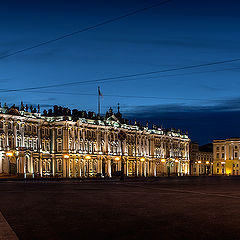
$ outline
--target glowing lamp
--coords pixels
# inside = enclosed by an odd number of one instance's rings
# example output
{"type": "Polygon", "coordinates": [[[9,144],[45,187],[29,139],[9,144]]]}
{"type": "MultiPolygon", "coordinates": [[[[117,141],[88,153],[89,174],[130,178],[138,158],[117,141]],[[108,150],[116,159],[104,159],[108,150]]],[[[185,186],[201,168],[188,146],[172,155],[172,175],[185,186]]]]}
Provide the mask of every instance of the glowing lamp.
{"type": "Polygon", "coordinates": [[[198,161],[199,165],[201,162],[202,161],[198,161]]]}
{"type": "Polygon", "coordinates": [[[8,152],[7,151],[6,156],[11,157],[13,156],[13,153],[12,152],[8,152]]]}
{"type": "Polygon", "coordinates": [[[143,161],[141,162],[145,161],[145,159],[143,156],[141,159],[140,157],[140,161],[143,161]]]}
{"type": "Polygon", "coordinates": [[[164,164],[165,160],[166,159],[161,159],[161,163],[162,161],[164,164]]]}
{"type": "Polygon", "coordinates": [[[175,160],[175,162],[180,162],[177,160],[175,160]]]}
{"type": "Polygon", "coordinates": [[[67,159],[70,157],[68,154],[64,154],[63,156],[66,160],[67,159]]]}
{"type": "Polygon", "coordinates": [[[120,160],[120,157],[115,157],[115,160],[118,161],[120,160]]]}
{"type": "Polygon", "coordinates": [[[206,161],[206,164],[209,164],[209,161],[206,161]]]}
{"type": "Polygon", "coordinates": [[[92,157],[88,155],[84,158],[87,160],[90,160],[91,158],[92,157]]]}

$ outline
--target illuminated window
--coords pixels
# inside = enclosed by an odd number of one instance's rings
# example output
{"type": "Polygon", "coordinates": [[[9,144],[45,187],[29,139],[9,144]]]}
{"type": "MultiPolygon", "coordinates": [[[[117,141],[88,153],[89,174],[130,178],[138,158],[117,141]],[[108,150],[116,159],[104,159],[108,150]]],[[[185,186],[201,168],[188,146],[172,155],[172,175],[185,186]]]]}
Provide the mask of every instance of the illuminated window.
{"type": "Polygon", "coordinates": [[[34,141],[34,144],[33,147],[35,151],[37,149],[37,145],[36,141],[34,141]]]}
{"type": "Polygon", "coordinates": [[[62,128],[58,128],[57,133],[57,135],[62,135],[62,128]]]}
{"type": "Polygon", "coordinates": [[[45,142],[42,142],[42,150],[45,151],[45,142]]]}
{"type": "Polygon", "coordinates": [[[58,142],[57,147],[57,151],[60,152],[62,151],[62,142],[58,142]]]}
{"type": "Polygon", "coordinates": [[[50,143],[48,141],[46,144],[46,150],[49,151],[50,151],[50,143]]]}
{"type": "Polygon", "coordinates": [[[58,160],[57,163],[57,171],[60,172],[62,171],[62,160],[58,160]]]}
{"type": "Polygon", "coordinates": [[[12,148],[12,138],[10,138],[8,139],[9,143],[9,147],[12,148]]]}

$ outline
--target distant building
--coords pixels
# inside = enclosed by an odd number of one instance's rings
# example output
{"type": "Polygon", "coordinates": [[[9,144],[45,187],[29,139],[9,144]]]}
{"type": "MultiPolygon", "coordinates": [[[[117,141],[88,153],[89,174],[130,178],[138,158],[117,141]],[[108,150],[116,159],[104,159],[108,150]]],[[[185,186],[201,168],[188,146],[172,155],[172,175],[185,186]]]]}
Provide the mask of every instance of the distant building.
{"type": "Polygon", "coordinates": [[[132,124],[127,120],[123,119],[118,106],[118,112],[114,114],[111,107],[104,117],[99,117],[93,112],[73,110],[56,106],[48,111],[44,110],[42,115],[40,112],[40,107],[36,108],[24,106],[22,102],[20,109],[14,106],[8,109],[7,104],[0,108],[0,174],[17,174],[27,177],[67,177],[71,178],[82,177],[110,177],[118,175],[123,171],[126,176],[142,176],[185,175],[189,175],[189,139],[187,135],[179,130],[166,130],[154,126],[152,130],[146,126],[142,126],[138,123],[132,124]]]}
{"type": "Polygon", "coordinates": [[[240,173],[239,169],[240,165],[240,138],[229,138],[231,139],[221,140],[214,140],[213,143],[213,153],[214,157],[213,166],[213,174],[220,175],[239,175],[240,173]]]}
{"type": "Polygon", "coordinates": [[[190,174],[194,176],[207,175],[212,175],[213,159],[212,144],[209,144],[199,147],[199,144],[195,142],[190,142],[190,174]]]}

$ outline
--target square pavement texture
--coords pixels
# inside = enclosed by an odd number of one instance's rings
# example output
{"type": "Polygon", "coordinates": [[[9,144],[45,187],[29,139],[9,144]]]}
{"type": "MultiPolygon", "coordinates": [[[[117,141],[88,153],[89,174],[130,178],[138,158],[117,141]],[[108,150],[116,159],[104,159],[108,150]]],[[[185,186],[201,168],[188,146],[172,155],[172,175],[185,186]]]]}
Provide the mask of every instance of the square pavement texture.
{"type": "Polygon", "coordinates": [[[1,213],[0,211],[0,240],[18,240],[17,236],[16,235],[11,228],[1,213]]]}
{"type": "Polygon", "coordinates": [[[201,239],[223,239],[240,240],[240,177],[188,177],[180,178],[174,177],[145,180],[128,180],[124,182],[114,181],[88,181],[74,180],[50,181],[45,180],[31,181],[0,181],[0,210],[7,221],[20,240],[39,239],[55,240],[68,239],[175,239],[187,240],[201,239]]]}

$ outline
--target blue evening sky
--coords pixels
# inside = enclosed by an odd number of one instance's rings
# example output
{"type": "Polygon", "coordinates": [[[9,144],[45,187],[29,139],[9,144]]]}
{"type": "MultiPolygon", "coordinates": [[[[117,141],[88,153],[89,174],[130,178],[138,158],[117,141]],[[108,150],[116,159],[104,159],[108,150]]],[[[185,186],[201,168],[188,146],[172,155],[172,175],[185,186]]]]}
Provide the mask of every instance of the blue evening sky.
{"type": "MultiPolygon", "coordinates": [[[[13,89],[95,79],[151,71],[224,60],[240,57],[240,17],[239,13],[240,5],[239,1],[203,0],[196,1],[184,0],[174,0],[166,4],[158,7],[101,27],[4,59],[0,59],[0,75],[1,89],[13,89]]],[[[98,84],[104,96],[102,103],[102,112],[106,111],[111,105],[115,110],[118,102],[125,117],[144,121],[148,120],[153,123],[167,127],[173,127],[188,130],[191,138],[203,144],[218,138],[233,137],[240,136],[240,130],[238,120],[240,116],[239,109],[240,100],[239,85],[240,62],[234,63],[135,78],[122,81],[86,84],[43,89],[39,92],[1,92],[0,101],[19,105],[21,100],[28,104],[39,105],[46,108],[56,104],[68,107],[92,111],[97,111],[97,95],[80,95],[83,94],[96,94],[98,84]],[[157,97],[164,99],[132,98],[126,98],[106,95],[157,97]]],[[[42,0],[28,1],[9,0],[0,2],[0,56],[28,47],[43,41],[51,39],[152,4],[159,2],[151,0],[111,1],[98,0],[78,1],[46,1],[42,0]]]]}

